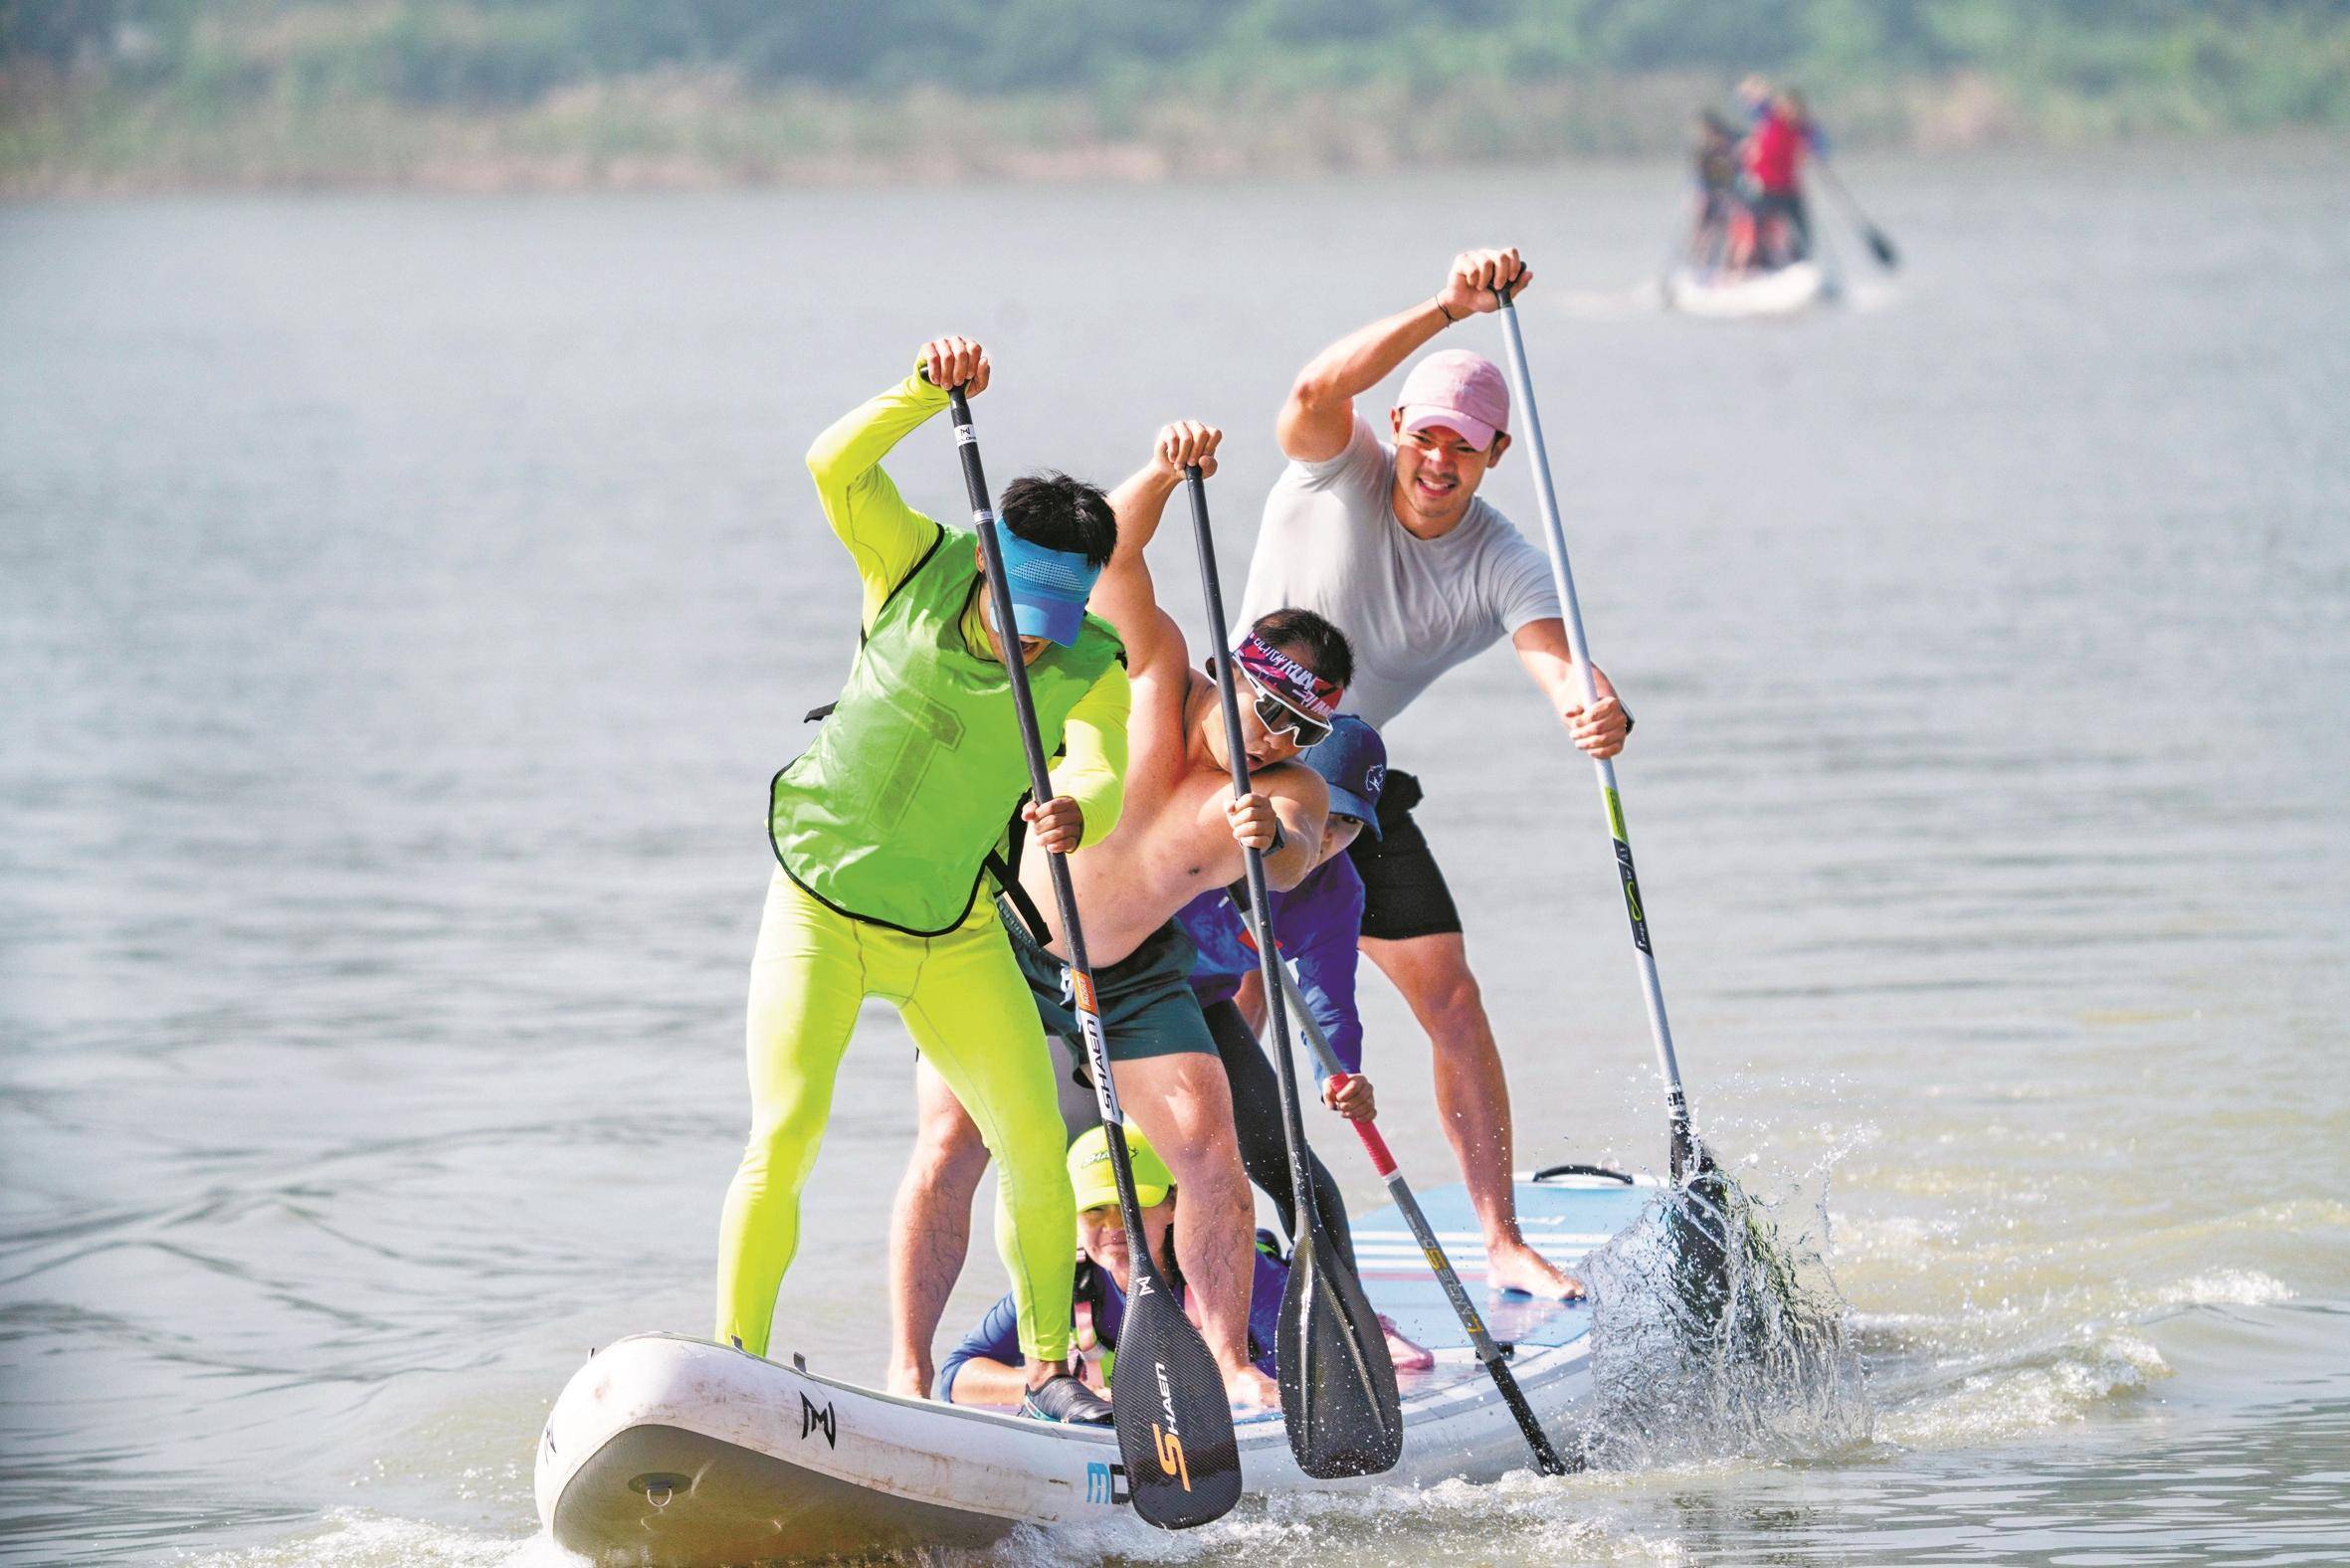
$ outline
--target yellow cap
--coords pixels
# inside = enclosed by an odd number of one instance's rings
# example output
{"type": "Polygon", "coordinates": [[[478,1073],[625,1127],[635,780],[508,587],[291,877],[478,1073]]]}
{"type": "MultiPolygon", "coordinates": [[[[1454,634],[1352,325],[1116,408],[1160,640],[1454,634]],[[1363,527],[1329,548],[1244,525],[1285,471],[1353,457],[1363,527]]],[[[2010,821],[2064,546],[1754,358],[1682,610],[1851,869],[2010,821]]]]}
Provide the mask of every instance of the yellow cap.
{"type": "MultiPolygon", "coordinates": [[[[1077,1208],[1080,1211],[1117,1202],[1106,1125],[1096,1125],[1077,1138],[1068,1151],[1067,1164],[1071,1176],[1077,1208]]],[[[1149,1208],[1165,1200],[1175,1186],[1174,1176],[1137,1127],[1129,1123],[1124,1129],[1126,1147],[1129,1154],[1139,1207],[1149,1208]]]]}

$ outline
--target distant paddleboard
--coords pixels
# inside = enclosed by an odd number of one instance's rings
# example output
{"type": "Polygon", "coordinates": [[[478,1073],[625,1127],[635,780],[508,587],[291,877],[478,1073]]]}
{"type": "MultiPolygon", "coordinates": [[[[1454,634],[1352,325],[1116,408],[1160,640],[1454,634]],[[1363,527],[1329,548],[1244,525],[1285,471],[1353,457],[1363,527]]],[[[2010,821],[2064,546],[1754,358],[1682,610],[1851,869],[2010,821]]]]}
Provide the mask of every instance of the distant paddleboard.
{"type": "MultiPolygon", "coordinates": [[[[1048,1527],[1130,1515],[1117,1444],[1111,1429],[1058,1426],[990,1410],[906,1399],[705,1341],[667,1333],[626,1338],[591,1356],[556,1401],[537,1450],[535,1486],[541,1521],[558,1545],[591,1558],[680,1566],[990,1542],[1022,1523],[1048,1527]]],[[[1375,1307],[1438,1357],[1433,1370],[1399,1374],[1406,1437],[1399,1467],[1383,1475],[1316,1481],[1296,1469],[1276,1410],[1236,1422],[1245,1485],[1253,1493],[1426,1485],[1456,1477],[1480,1482],[1532,1466],[1526,1445],[1396,1209],[1385,1206],[1356,1222],[1354,1237],[1362,1282],[1375,1307]]],[[[1527,1399],[1561,1449],[1573,1452],[1578,1412],[1592,1399],[1590,1308],[1492,1292],[1485,1282],[1481,1236],[1465,1190],[1456,1184],[1422,1195],[1423,1207],[1496,1340],[1515,1347],[1510,1362],[1527,1399]]],[[[1634,1223],[1659,1194],[1652,1181],[1581,1173],[1517,1181],[1520,1222],[1530,1243],[1567,1269],[1634,1223]]]]}
{"type": "Polygon", "coordinates": [[[1724,275],[1676,268],[1665,280],[1665,296],[1668,307],[1693,316],[1727,319],[1756,318],[1798,314],[1834,300],[1838,294],[1826,270],[1813,263],[1805,262],[1758,274],[1724,275]]]}

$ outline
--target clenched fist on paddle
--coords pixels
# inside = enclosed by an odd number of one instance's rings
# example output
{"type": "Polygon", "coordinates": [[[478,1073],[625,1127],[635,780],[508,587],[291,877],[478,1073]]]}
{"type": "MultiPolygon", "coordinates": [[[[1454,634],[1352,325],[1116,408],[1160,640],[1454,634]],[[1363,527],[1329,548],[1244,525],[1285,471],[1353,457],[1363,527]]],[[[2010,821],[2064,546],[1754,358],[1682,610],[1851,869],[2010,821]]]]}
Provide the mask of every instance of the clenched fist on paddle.
{"type": "Polygon", "coordinates": [[[1472,313],[1487,313],[1499,308],[1503,289],[1519,295],[1530,285],[1532,274],[1514,247],[1503,249],[1482,249],[1463,252],[1455,258],[1446,284],[1437,296],[1437,302],[1449,319],[1457,321],[1472,313]]]}
{"type": "Polygon", "coordinates": [[[948,335],[925,342],[917,353],[923,377],[933,387],[959,390],[966,398],[974,397],[987,390],[993,366],[983,347],[975,341],[959,335],[948,335]]]}

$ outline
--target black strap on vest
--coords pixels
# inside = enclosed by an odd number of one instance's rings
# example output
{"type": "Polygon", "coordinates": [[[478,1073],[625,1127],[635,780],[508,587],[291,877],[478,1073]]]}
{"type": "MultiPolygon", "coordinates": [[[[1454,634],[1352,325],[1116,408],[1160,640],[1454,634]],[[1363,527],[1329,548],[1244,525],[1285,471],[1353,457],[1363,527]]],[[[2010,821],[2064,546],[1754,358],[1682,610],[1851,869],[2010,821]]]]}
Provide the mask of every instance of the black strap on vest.
{"type": "MultiPolygon", "coordinates": [[[[991,849],[984,863],[1009,899],[1034,944],[1041,949],[1048,949],[1053,939],[1052,931],[1041,909],[1019,881],[1018,872],[1025,848],[1028,824],[1016,809],[1007,830],[1008,856],[991,849]]],[[[1023,794],[1022,805],[1029,800],[1028,794],[1023,794]]]]}

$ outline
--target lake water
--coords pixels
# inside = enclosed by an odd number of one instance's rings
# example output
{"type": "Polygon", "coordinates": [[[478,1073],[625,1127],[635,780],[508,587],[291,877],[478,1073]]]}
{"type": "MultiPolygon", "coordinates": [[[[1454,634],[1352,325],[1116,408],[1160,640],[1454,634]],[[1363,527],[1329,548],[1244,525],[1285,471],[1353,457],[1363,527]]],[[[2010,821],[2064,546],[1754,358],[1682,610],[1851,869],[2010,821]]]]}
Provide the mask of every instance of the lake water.
{"type": "MultiPolygon", "coordinates": [[[[1162,419],[1196,414],[1234,432],[1214,499],[1236,575],[1276,463],[1270,425],[1289,375],[1325,339],[1431,292],[1463,243],[1517,242],[1538,269],[1523,313],[1595,650],[1642,718],[1622,782],[1698,1125],[1799,1220],[1826,1182],[1830,1255],[1871,1367],[1875,1437],[1858,1448],[1248,1513],[1189,1538],[1080,1544],[1181,1563],[2342,1561],[2350,1535],[2350,148],[2335,142],[1854,163],[1847,173],[1905,251],[1898,280],[1857,276],[1859,308],[1776,326],[1692,323],[1644,298],[1674,222],[1677,170],[1616,166],[1218,187],[973,189],[516,199],[242,197],[0,209],[0,1550],[33,1559],[370,1564],[539,1561],[528,1463],[546,1404],[590,1347],[647,1327],[704,1331],[717,1210],[745,1126],[739,1008],[764,883],[763,786],[847,666],[855,588],[798,464],[808,439],[944,329],[983,336],[999,370],[977,413],[991,470],[1124,474],[1162,419]]],[[[1505,654],[1469,666],[1390,731],[1468,915],[1532,1159],[1663,1160],[1663,1114],[1591,780],[1505,654]]],[[[851,1057],[776,1340],[852,1376],[878,1371],[881,1222],[909,1132],[903,1032],[878,1011],[851,1057]]],[[[1419,1035],[1374,980],[1369,1055],[1398,1154],[1423,1186],[1450,1178],[1419,1035]]],[[[950,442],[929,429],[893,464],[909,495],[960,512],[950,442]]],[[[1532,531],[1531,486],[1513,457],[1493,492],[1532,531]]],[[[980,1247],[949,1323],[1001,1288],[980,1247]]],[[[1378,1184],[1335,1142],[1331,1162],[1365,1204],[1378,1184]]],[[[999,1558],[1041,1564],[1080,1545],[1029,1540],[999,1558]]],[[[1168,587],[1196,628],[1187,552],[1168,587]]],[[[1487,321],[1452,340],[1501,352],[1487,321]]]]}

